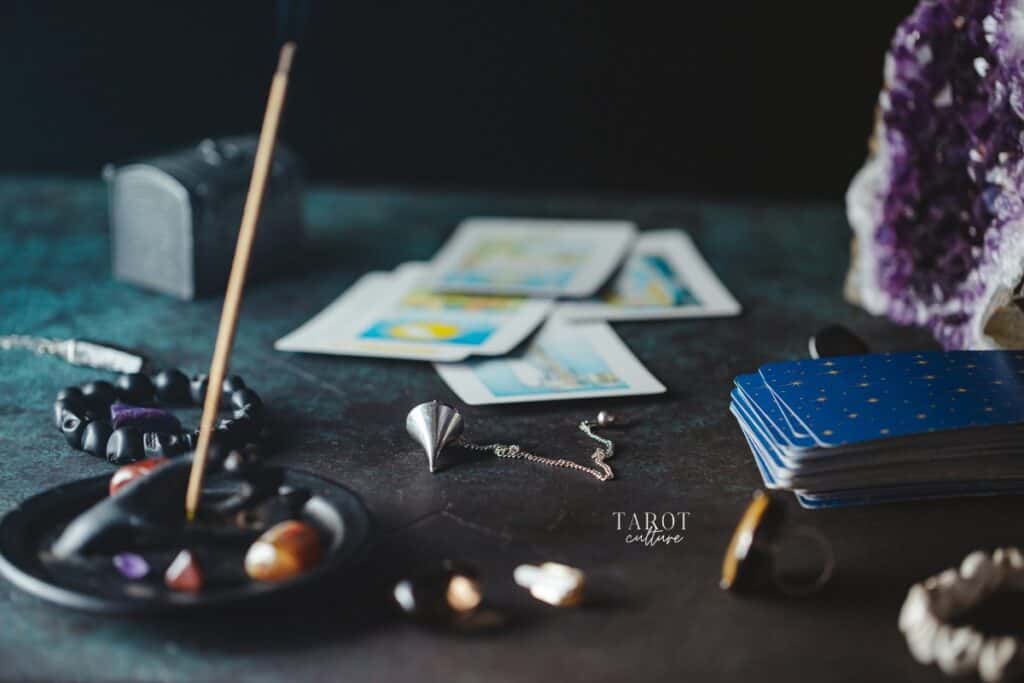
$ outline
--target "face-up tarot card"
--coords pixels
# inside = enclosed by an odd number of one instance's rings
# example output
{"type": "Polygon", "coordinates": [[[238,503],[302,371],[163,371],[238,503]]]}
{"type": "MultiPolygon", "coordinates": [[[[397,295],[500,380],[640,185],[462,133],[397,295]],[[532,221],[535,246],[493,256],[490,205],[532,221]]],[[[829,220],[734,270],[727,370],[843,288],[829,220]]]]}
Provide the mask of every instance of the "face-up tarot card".
{"type": "Polygon", "coordinates": [[[471,405],[655,394],[665,392],[665,387],[649,373],[608,325],[602,322],[577,323],[573,324],[551,319],[538,333],[523,352],[501,359],[472,360],[466,363],[435,365],[440,376],[464,402],[471,405]]]}
{"type": "Polygon", "coordinates": [[[557,315],[571,319],[637,320],[729,316],[740,314],[741,307],[707,264],[688,235],[680,229],[641,232],[620,271],[595,300],[560,303],[556,310],[557,315]]]}
{"type": "Polygon", "coordinates": [[[627,253],[636,233],[634,224],[623,221],[474,218],[463,222],[432,261],[432,286],[437,290],[493,294],[556,297],[583,297],[593,295],[608,279],[627,253]]]}
{"type": "Polygon", "coordinates": [[[501,355],[513,349],[545,319],[552,305],[549,300],[489,296],[434,293],[424,285],[428,270],[424,264],[410,263],[391,273],[371,273],[359,281],[345,294],[308,322],[276,343],[274,347],[280,350],[449,362],[462,360],[471,355],[501,355]]]}

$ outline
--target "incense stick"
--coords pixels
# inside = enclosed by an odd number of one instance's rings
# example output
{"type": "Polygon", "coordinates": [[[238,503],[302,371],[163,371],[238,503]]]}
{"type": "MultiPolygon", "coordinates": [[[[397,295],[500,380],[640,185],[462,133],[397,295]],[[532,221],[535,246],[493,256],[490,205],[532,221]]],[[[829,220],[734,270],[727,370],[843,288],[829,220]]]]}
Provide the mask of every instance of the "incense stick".
{"type": "Polygon", "coordinates": [[[214,423],[219,413],[223,381],[227,371],[237,325],[240,304],[248,269],[259,214],[265,189],[288,82],[288,77],[296,45],[290,41],[282,47],[276,72],[273,78],[254,162],[254,166],[242,217],[209,374],[197,445],[191,469],[186,498],[186,516],[189,521],[194,519],[199,502],[214,423]]]}

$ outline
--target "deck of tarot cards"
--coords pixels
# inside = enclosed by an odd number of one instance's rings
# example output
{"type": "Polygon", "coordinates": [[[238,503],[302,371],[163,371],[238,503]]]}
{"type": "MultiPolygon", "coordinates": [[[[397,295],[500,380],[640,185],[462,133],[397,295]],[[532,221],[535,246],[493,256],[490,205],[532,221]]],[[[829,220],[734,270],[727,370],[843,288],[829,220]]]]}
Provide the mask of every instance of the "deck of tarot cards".
{"type": "Polygon", "coordinates": [[[1008,351],[944,352],[874,354],[778,362],[763,365],[757,373],[737,376],[730,406],[750,446],[766,487],[794,491],[802,507],[823,508],[952,496],[1024,492],[1024,362],[1024,353],[1008,351]]]}

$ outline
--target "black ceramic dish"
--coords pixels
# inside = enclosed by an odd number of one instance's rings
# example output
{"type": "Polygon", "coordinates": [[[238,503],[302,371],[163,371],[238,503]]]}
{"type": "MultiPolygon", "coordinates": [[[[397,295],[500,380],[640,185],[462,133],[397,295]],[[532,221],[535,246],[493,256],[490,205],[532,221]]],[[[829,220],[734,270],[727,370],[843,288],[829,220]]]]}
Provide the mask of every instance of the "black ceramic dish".
{"type": "Polygon", "coordinates": [[[52,542],[70,521],[108,495],[109,474],[58,486],[29,498],[0,520],[0,573],[22,590],[52,603],[71,608],[111,614],[161,614],[190,612],[212,607],[250,607],[310,587],[358,561],[367,547],[371,533],[371,518],[363,503],[355,493],[337,483],[300,470],[282,467],[285,485],[309,490],[313,496],[304,509],[302,517],[320,529],[324,540],[322,559],[315,567],[295,579],[279,583],[244,582],[238,585],[208,588],[197,594],[175,592],[164,589],[139,591],[136,584],[119,576],[104,563],[101,569],[73,571],[45,560],[52,542]]]}

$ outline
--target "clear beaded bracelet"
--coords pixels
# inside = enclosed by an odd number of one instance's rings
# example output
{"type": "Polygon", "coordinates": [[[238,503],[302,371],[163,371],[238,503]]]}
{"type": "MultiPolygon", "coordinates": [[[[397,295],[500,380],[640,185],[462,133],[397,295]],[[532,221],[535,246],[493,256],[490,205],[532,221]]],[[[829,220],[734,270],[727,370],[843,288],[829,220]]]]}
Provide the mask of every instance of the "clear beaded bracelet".
{"type": "Polygon", "coordinates": [[[1024,642],[1012,636],[987,635],[970,625],[955,625],[950,622],[1001,590],[1024,590],[1024,556],[1018,548],[998,548],[990,554],[978,550],[969,554],[958,568],[948,569],[911,587],[899,615],[899,628],[904,634],[912,656],[921,664],[934,664],[951,677],[976,672],[985,683],[993,683],[1014,679],[1024,674],[1024,642]]]}

